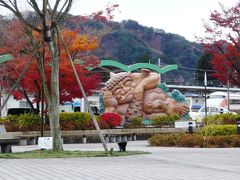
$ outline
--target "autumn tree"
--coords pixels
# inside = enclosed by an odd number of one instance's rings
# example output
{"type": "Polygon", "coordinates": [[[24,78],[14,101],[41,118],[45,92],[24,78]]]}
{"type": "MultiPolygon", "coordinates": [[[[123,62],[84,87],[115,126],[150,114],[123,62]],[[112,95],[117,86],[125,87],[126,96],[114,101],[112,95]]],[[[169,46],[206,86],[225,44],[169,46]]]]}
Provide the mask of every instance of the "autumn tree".
{"type": "MultiPolygon", "coordinates": [[[[27,38],[20,23],[13,20],[6,29],[10,33],[5,39],[3,47],[0,48],[0,53],[9,53],[15,56],[15,60],[4,63],[0,69],[0,78],[5,79],[1,83],[6,92],[10,92],[11,88],[16,81],[26,64],[28,58],[31,58],[31,47],[28,43],[27,38]]],[[[96,37],[90,37],[86,35],[77,35],[79,34],[65,29],[62,33],[65,40],[71,53],[72,59],[75,59],[75,66],[86,93],[90,95],[92,89],[96,89],[99,82],[99,78],[98,74],[94,74],[87,70],[87,68],[97,65],[99,61],[97,57],[90,55],[85,55],[84,51],[90,51],[96,48],[98,44],[96,37]]],[[[37,108],[39,111],[39,103],[41,99],[42,85],[42,81],[39,72],[37,61],[34,61],[29,68],[23,79],[17,87],[13,94],[16,99],[20,99],[25,98],[31,106],[34,109],[33,103],[37,103],[37,108]],[[34,98],[33,102],[30,100],[29,95],[33,96],[34,98]]],[[[61,44],[60,45],[60,65],[59,69],[60,75],[59,74],[60,90],[60,103],[63,103],[67,101],[72,101],[73,98],[81,98],[82,96],[78,86],[73,86],[73,84],[77,84],[76,79],[70,66],[66,53],[61,44]]],[[[45,50],[44,57],[45,63],[44,68],[47,79],[47,84],[50,84],[50,77],[51,69],[49,65],[51,63],[51,59],[49,56],[49,51],[45,50]]],[[[35,38],[40,40],[40,34],[37,33],[35,38]]]]}
{"type": "MultiPolygon", "coordinates": [[[[38,21],[32,21],[28,19],[24,15],[19,9],[19,4],[23,2],[19,0],[0,0],[0,5],[8,9],[20,20],[23,25],[25,31],[30,38],[30,42],[32,46],[33,50],[33,56],[36,57],[45,95],[47,100],[51,133],[51,135],[53,138],[53,150],[58,151],[62,150],[61,136],[59,120],[59,105],[60,101],[59,78],[60,73],[59,70],[59,65],[61,60],[60,55],[61,51],[59,49],[61,42],[66,52],[66,56],[70,61],[71,67],[73,70],[79,86],[84,95],[84,99],[88,100],[82,87],[81,82],[78,77],[76,69],[72,61],[75,61],[64,40],[61,34],[61,31],[58,25],[60,22],[64,22],[67,15],[70,10],[74,0],[69,0],[63,1],[57,0],[53,1],[43,0],[40,2],[35,0],[31,0],[26,2],[29,6],[29,10],[31,9],[36,15],[36,19],[40,20],[40,24],[37,24],[38,21]],[[48,79],[47,74],[44,67],[46,65],[45,56],[42,55],[44,50],[40,51],[42,46],[48,49],[49,55],[49,62],[50,70],[49,85],[47,79],[48,79]],[[41,33],[41,40],[40,42],[34,37],[34,33],[41,33]]],[[[94,123],[104,147],[105,151],[109,152],[108,151],[103,137],[99,128],[96,120],[90,108],[90,113],[94,123]]],[[[96,17],[100,17],[101,13],[94,16],[96,17]]],[[[28,64],[32,63],[31,62],[31,58],[28,64]]]]}
{"type": "Polygon", "coordinates": [[[42,42],[46,43],[51,55],[51,72],[50,83],[48,87],[45,73],[43,67],[43,58],[38,50],[39,46],[36,42],[34,38],[31,38],[34,50],[34,54],[37,58],[39,66],[41,77],[43,81],[44,90],[48,103],[49,118],[50,122],[51,135],[53,138],[53,151],[59,151],[63,149],[61,141],[61,136],[59,120],[59,58],[58,42],[57,33],[57,26],[60,20],[64,20],[64,18],[71,8],[73,0],[67,0],[63,3],[58,0],[49,4],[47,0],[42,1],[41,6],[36,0],[26,1],[29,5],[29,9],[31,8],[37,15],[41,21],[42,25],[40,26],[28,21],[20,11],[19,9],[19,5],[23,1],[11,0],[0,0],[0,5],[8,9],[22,22],[27,33],[31,36],[30,32],[35,31],[44,34],[42,42]]]}
{"type": "Polygon", "coordinates": [[[234,85],[240,86],[240,80],[239,82],[240,74],[240,1],[238,1],[236,5],[232,7],[228,8],[221,4],[220,3],[221,10],[218,11],[216,10],[213,11],[210,16],[210,23],[205,25],[207,36],[202,38],[202,42],[206,45],[205,49],[207,53],[212,54],[213,57],[211,61],[213,68],[216,72],[212,75],[224,83],[228,82],[234,85]]]}

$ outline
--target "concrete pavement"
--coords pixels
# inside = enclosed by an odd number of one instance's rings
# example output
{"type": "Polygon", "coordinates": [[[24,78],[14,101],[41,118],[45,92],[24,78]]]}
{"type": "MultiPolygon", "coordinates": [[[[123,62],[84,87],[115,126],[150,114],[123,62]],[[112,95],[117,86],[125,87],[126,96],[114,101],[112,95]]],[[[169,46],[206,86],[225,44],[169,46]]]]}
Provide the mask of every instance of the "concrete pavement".
{"type": "MultiPolygon", "coordinates": [[[[231,180],[240,179],[240,148],[220,148],[209,149],[193,148],[178,148],[156,147],[149,147],[146,141],[130,141],[127,146],[127,150],[138,150],[151,152],[151,154],[139,155],[123,157],[110,157],[88,158],[67,158],[63,159],[59,158],[47,159],[0,159],[0,180],[4,179],[9,180],[15,179],[44,180],[69,180],[73,179],[86,180],[158,180],[169,180],[210,180],[231,180]]],[[[102,144],[64,144],[64,150],[103,150],[102,144]]],[[[13,146],[13,151],[18,152],[35,149],[37,149],[37,146],[13,146]]],[[[119,149],[116,143],[109,143],[108,148],[114,147],[115,151],[119,149]]]]}

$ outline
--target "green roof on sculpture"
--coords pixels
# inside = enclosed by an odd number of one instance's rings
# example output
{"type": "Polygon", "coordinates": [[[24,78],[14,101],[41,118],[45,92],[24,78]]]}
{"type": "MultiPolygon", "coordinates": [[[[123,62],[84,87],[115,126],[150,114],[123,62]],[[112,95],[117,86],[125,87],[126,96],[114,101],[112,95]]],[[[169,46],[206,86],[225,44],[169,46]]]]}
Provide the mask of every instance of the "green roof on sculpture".
{"type": "Polygon", "coordinates": [[[13,59],[13,56],[9,54],[4,54],[6,55],[0,55],[0,64],[1,64],[8,61],[13,59]]]}
{"type": "Polygon", "coordinates": [[[157,65],[152,64],[148,63],[138,63],[131,65],[127,66],[119,62],[111,60],[101,60],[100,65],[99,63],[98,67],[109,66],[115,67],[127,72],[131,72],[135,70],[142,69],[149,69],[157,72],[161,74],[165,74],[165,73],[170,71],[175,70],[178,68],[177,65],[169,65],[162,68],[161,68],[157,65]]]}

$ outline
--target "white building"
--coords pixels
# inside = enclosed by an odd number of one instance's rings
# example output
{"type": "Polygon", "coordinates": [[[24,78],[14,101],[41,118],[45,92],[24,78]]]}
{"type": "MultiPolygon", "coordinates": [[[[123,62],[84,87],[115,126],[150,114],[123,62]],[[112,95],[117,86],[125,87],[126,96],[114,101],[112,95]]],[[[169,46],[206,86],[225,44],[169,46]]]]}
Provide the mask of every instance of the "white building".
{"type": "MultiPolygon", "coordinates": [[[[60,112],[73,112],[77,111],[84,112],[88,112],[88,110],[86,107],[86,105],[83,98],[77,98],[72,101],[74,102],[67,102],[63,104],[65,105],[60,105],[60,112]]],[[[19,100],[14,99],[14,96],[10,96],[9,100],[8,100],[6,105],[4,106],[2,111],[1,113],[1,117],[3,117],[7,116],[8,109],[13,108],[30,108],[30,106],[26,100],[25,99],[19,100]]],[[[94,107],[96,112],[96,107],[99,111],[99,95],[97,94],[95,94],[88,97],[88,101],[91,107],[94,107]]],[[[1,106],[5,100],[6,100],[7,96],[5,93],[1,98],[1,106]]],[[[36,104],[34,104],[35,109],[36,108],[36,104]]],[[[33,100],[33,98],[30,98],[30,100],[33,100]]],[[[41,109],[41,104],[40,107],[41,109]]]]}
{"type": "MultiPolygon", "coordinates": [[[[77,112],[75,111],[84,112],[88,112],[88,110],[86,106],[86,104],[84,100],[84,98],[76,98],[72,101],[74,102],[65,102],[64,105],[60,105],[60,112],[77,112]]],[[[98,109],[98,111],[100,106],[99,99],[99,94],[94,94],[92,95],[87,97],[88,99],[89,104],[90,106],[98,109]]]]}

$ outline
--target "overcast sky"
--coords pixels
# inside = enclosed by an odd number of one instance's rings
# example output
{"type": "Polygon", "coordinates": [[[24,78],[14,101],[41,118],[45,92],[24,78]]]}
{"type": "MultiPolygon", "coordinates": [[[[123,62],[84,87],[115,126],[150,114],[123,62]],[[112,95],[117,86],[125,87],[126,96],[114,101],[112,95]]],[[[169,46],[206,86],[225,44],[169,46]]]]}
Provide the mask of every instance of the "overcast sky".
{"type": "Polygon", "coordinates": [[[203,20],[208,20],[211,11],[215,10],[220,8],[219,2],[229,7],[236,4],[237,0],[76,0],[72,9],[72,13],[77,14],[81,14],[93,12],[99,10],[104,9],[108,3],[113,4],[119,4],[119,8],[120,12],[115,12],[115,20],[118,21],[125,19],[130,19],[138,21],[141,24],[147,26],[165,30],[166,32],[175,33],[180,35],[191,41],[195,41],[195,35],[202,36],[204,32],[203,24],[203,20]]]}
{"type": "MultiPolygon", "coordinates": [[[[204,31],[203,24],[203,20],[208,21],[211,10],[220,9],[219,2],[223,4],[228,7],[235,5],[238,0],[75,0],[72,8],[71,13],[75,15],[79,15],[90,14],[99,10],[105,9],[108,4],[119,4],[119,10],[115,12],[115,21],[118,21],[130,19],[137,21],[142,25],[165,30],[166,32],[179,34],[180,35],[191,41],[196,41],[195,36],[203,36],[204,31]]],[[[23,5],[26,0],[19,0],[24,9],[28,9],[26,5],[23,5]]],[[[0,13],[5,15],[5,10],[0,6],[0,13]]],[[[52,0],[48,0],[51,2],[52,0]]]]}

